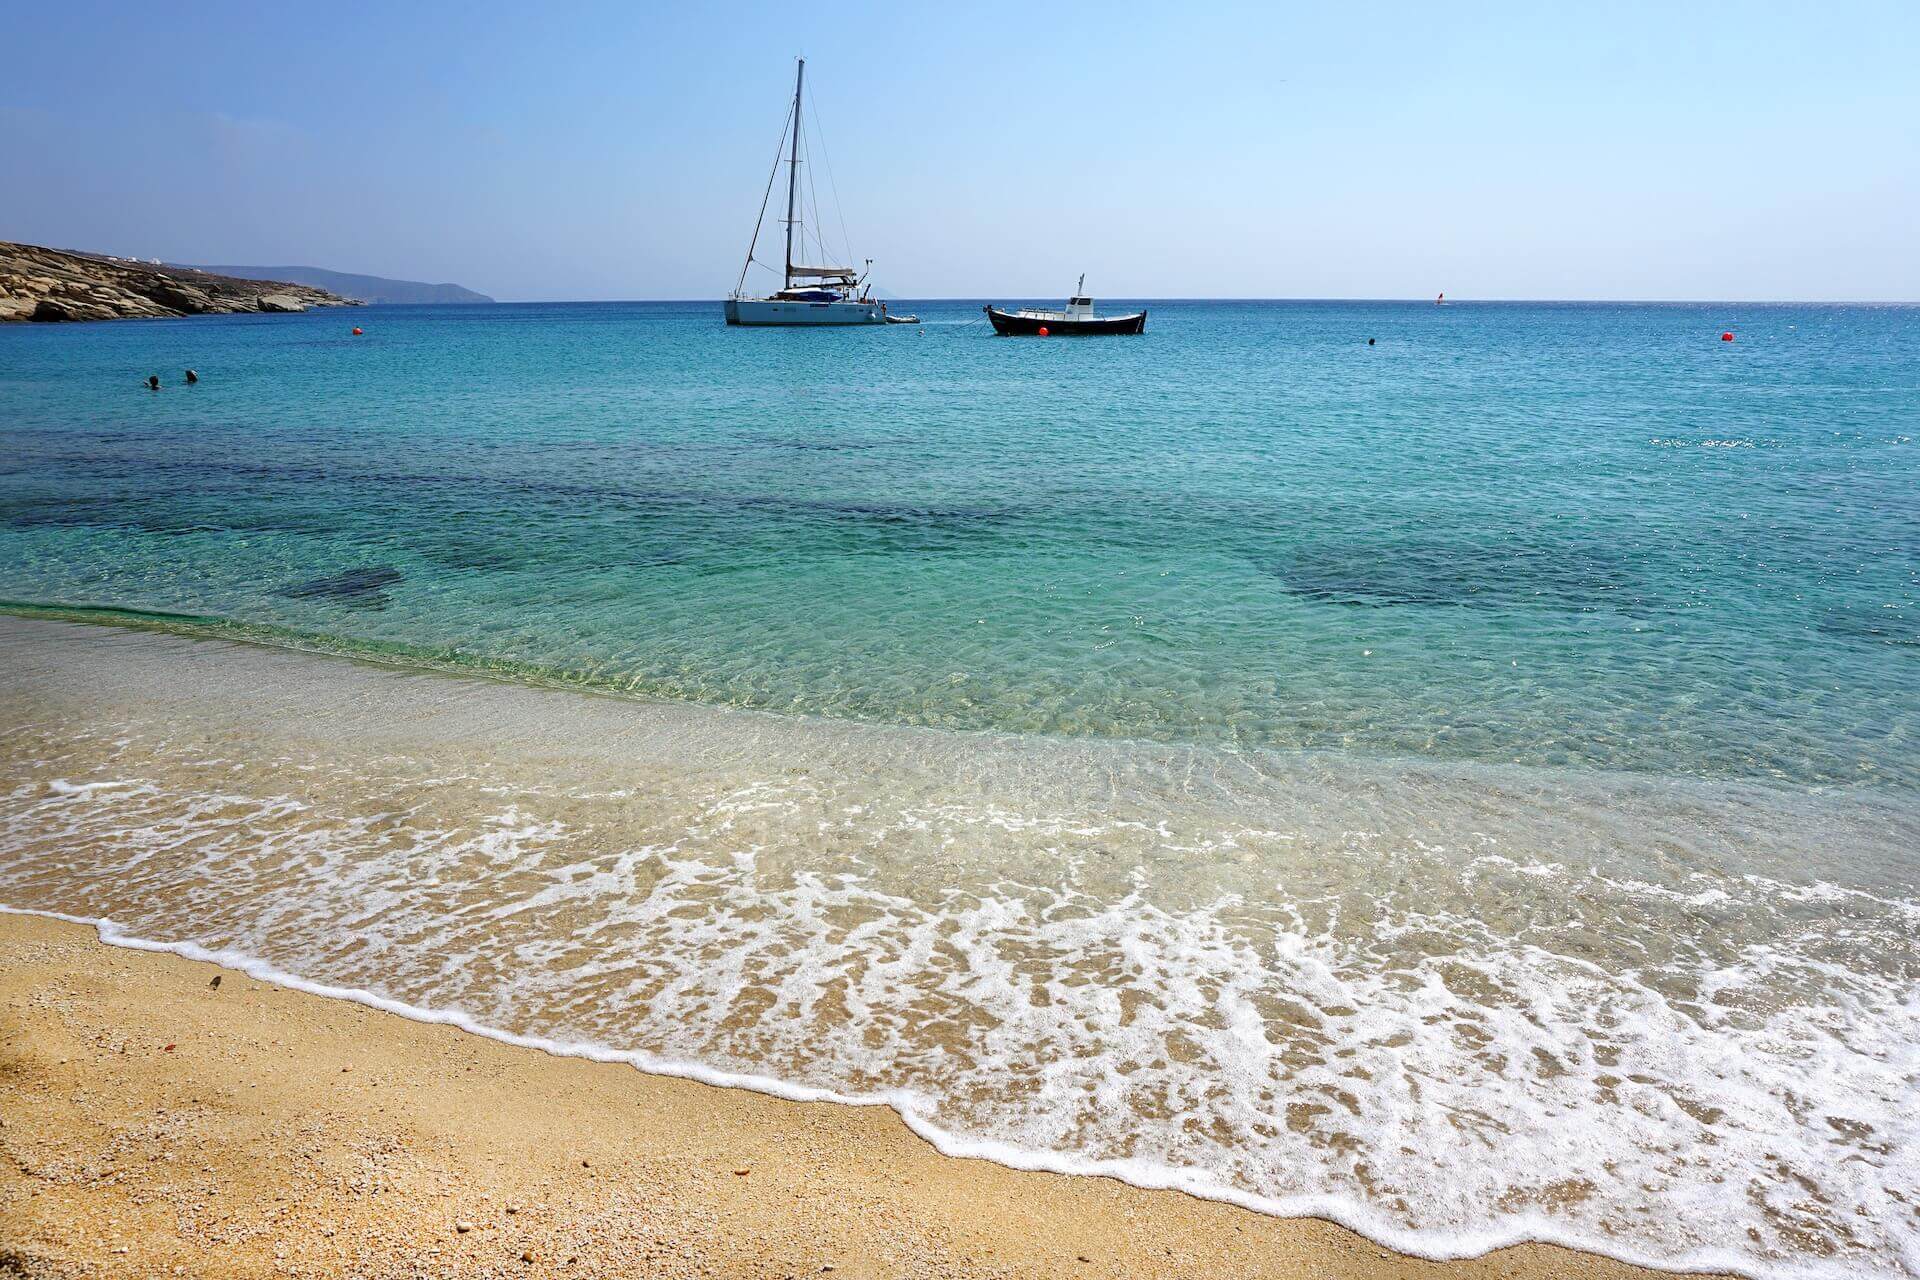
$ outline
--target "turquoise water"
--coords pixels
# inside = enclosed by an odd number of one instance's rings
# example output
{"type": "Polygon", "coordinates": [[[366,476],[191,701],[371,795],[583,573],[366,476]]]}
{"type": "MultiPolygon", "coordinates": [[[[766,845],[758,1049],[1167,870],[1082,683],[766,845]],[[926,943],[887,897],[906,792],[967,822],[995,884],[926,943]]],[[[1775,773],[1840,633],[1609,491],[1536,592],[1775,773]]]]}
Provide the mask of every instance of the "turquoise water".
{"type": "Polygon", "coordinates": [[[1834,306],[1157,303],[1142,341],[992,339],[975,304],[918,304],[925,327],[810,332],[731,330],[703,303],[416,308],[0,330],[0,598],[14,603],[183,615],[325,645],[691,700],[891,722],[1818,783],[1920,783],[1920,309],[1834,306]]]}
{"type": "Polygon", "coordinates": [[[714,304],[495,306],[0,329],[0,608],[125,626],[0,617],[0,906],[102,922],[103,932],[515,1039],[782,1094],[887,1104],[940,1149],[1331,1217],[1403,1250],[1458,1257],[1526,1238],[1780,1280],[1919,1274],[1920,750],[1920,307],[1156,303],[1141,339],[994,339],[974,304],[918,304],[924,328],[729,331],[714,304]],[[509,678],[416,678],[410,666],[509,678]],[[289,647],[380,657],[348,664],[289,647]]]}

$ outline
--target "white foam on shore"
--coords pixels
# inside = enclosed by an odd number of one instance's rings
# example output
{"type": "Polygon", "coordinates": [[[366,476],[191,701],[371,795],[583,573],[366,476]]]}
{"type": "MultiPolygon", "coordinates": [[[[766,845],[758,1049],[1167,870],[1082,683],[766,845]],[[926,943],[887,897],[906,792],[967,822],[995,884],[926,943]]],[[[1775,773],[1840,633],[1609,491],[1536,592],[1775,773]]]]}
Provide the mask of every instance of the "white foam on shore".
{"type": "Polygon", "coordinates": [[[889,1107],[916,1134],[945,1156],[983,1160],[1017,1170],[1112,1178],[1142,1189],[1174,1191],[1276,1217],[1313,1217],[1332,1221],[1407,1256],[1437,1261],[1471,1258],[1518,1244],[1547,1243],[1598,1254],[1634,1265],[1680,1273],[1728,1273],[1757,1277],[1821,1274],[1753,1267],[1751,1260],[1733,1251],[1701,1249],[1680,1258],[1660,1257],[1609,1241],[1596,1241],[1540,1215],[1514,1215],[1498,1229],[1461,1232],[1410,1231],[1383,1218],[1362,1200],[1340,1195],[1262,1196],[1223,1184],[1193,1169],[1172,1168],[1146,1161],[1095,1159],[950,1133],[927,1119],[921,1099],[906,1090],[862,1095],[806,1086],[773,1077],[721,1070],[643,1052],[521,1034],[486,1025],[461,1012],[417,1006],[364,990],[308,980],[236,950],[207,948],[191,942],[167,942],[133,936],[109,920],[0,904],[0,914],[42,917],[95,928],[102,943],[136,951],[162,953],[219,966],[277,986],[320,997],[346,1001],[425,1024],[449,1026],[498,1042],[558,1056],[629,1065],[647,1074],[685,1079],[716,1087],[743,1089],[794,1102],[889,1107]]]}
{"type": "Polygon", "coordinates": [[[93,924],[106,941],[228,964],[263,979],[546,1050],[795,1099],[890,1106],[940,1150],[1028,1169],[1100,1174],[1283,1214],[1328,1217],[1411,1255],[1457,1258],[1526,1239],[1565,1244],[1645,1264],[1812,1280],[1878,1270],[1920,1276],[1920,1233],[1909,1188],[1920,1184],[1920,960],[1913,872],[1920,806],[1904,792],[1821,790],[899,730],[412,678],[313,657],[120,636],[40,651],[41,685],[0,689],[0,895],[17,909],[93,924]]]}
{"type": "Polygon", "coordinates": [[[100,791],[127,788],[142,789],[145,785],[137,782],[105,780],[82,784],[76,784],[63,779],[56,778],[48,783],[48,790],[55,795],[64,796],[87,796],[100,791]]]}

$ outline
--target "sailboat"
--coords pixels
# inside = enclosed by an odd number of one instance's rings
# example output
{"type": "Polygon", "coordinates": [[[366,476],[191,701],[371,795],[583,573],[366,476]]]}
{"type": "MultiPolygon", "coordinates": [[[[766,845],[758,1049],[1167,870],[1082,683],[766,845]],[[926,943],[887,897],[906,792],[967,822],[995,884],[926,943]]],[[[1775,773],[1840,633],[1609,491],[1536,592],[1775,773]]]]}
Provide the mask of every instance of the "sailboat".
{"type": "MultiPolygon", "coordinates": [[[[804,71],[805,59],[798,59],[794,96],[783,144],[788,144],[789,175],[782,288],[762,297],[746,292],[746,275],[753,266],[767,204],[781,162],[777,156],[737,288],[723,303],[726,324],[745,326],[854,325],[914,322],[912,317],[889,317],[885,302],[870,297],[865,286],[865,273],[842,265],[808,265],[795,259],[796,231],[801,252],[807,252],[808,229],[799,207],[804,71]]],[[[826,251],[815,227],[813,239],[823,258],[826,251]]]]}

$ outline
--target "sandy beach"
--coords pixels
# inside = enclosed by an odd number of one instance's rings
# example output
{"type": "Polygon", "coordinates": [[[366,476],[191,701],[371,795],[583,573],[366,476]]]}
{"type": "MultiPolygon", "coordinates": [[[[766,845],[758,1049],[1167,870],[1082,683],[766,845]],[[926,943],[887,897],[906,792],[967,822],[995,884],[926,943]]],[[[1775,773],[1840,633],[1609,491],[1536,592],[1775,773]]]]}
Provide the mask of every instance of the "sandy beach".
{"type": "Polygon", "coordinates": [[[1622,1277],[1654,1273],[1561,1249],[1529,1245],[1446,1265],[1404,1258],[1325,1221],[1273,1219],[1180,1195],[941,1157],[884,1109],[796,1103],[549,1055],[274,986],[205,963],[105,946],[89,928],[33,917],[0,915],[0,1225],[0,1272],[19,1275],[584,1276],[955,1276],[1622,1277]]]}
{"type": "Polygon", "coordinates": [[[0,1277],[1087,1278],[1920,1280],[1920,247],[1919,2],[1830,6],[1370,6],[1079,7],[480,5],[297,6],[23,5],[8,13],[0,241],[0,1277]]]}

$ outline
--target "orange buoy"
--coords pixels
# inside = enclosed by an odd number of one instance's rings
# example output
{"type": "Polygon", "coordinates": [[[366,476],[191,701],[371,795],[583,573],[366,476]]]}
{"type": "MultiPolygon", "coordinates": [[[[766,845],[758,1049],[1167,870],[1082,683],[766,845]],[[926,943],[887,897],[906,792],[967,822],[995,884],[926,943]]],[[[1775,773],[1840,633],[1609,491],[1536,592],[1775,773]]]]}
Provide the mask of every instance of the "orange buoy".
{"type": "Polygon", "coordinates": [[[1734,341],[1734,333],[1731,331],[1724,331],[1720,336],[1720,340],[1724,342],[1730,342],[1734,341]]]}
{"type": "Polygon", "coordinates": [[[1044,326],[1040,326],[1037,332],[1037,335],[1043,337],[1051,336],[1048,328],[1044,326]]]}
{"type": "Polygon", "coordinates": [[[351,331],[353,335],[358,336],[363,335],[363,329],[359,327],[354,327],[351,331]]]}

